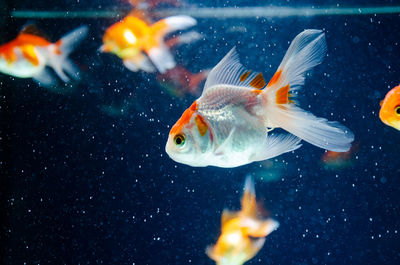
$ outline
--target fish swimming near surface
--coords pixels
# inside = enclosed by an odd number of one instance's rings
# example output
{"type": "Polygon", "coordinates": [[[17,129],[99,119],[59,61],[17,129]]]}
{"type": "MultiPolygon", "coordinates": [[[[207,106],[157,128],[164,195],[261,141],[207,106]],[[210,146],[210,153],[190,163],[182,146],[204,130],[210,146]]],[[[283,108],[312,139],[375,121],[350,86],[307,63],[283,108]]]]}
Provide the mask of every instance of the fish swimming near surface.
{"type": "Polygon", "coordinates": [[[61,39],[54,43],[49,42],[46,38],[42,37],[40,31],[33,25],[27,25],[14,40],[0,46],[0,72],[19,78],[32,78],[42,86],[49,87],[57,85],[58,81],[53,74],[46,66],[51,67],[59,77],[65,82],[70,82],[71,78],[75,80],[79,78],[79,72],[76,66],[68,57],[68,56],[86,36],[88,31],[88,26],[82,26],[65,35],[61,39]]]}
{"type": "Polygon", "coordinates": [[[381,108],[379,114],[379,116],[382,122],[398,130],[400,130],[400,85],[398,85],[388,92],[385,97],[381,102],[381,108]]]}
{"type": "Polygon", "coordinates": [[[221,221],[221,234],[216,244],[207,248],[206,252],[209,257],[215,261],[217,265],[241,265],[255,256],[263,246],[265,241],[265,237],[275,230],[279,227],[279,223],[272,218],[262,219],[259,213],[260,208],[256,201],[254,183],[251,177],[247,177],[245,184],[244,193],[241,200],[241,210],[237,212],[232,212],[228,210],[223,210],[221,221]]]}
{"type": "Polygon", "coordinates": [[[297,91],[304,83],[306,71],[321,63],[326,51],[326,44],[324,33],[319,30],[305,30],[294,39],[276,72],[267,85],[262,74],[246,70],[240,63],[234,47],[212,70],[208,76],[202,94],[184,113],[171,129],[166,146],[166,152],[175,161],[192,166],[201,167],[205,166],[236,167],[256,161],[262,161],[299,148],[301,139],[321,148],[338,152],[344,152],[349,149],[354,138],[352,132],[337,122],[331,122],[313,115],[299,108],[292,99],[293,91],[297,91]],[[275,128],[282,128],[291,134],[277,134],[271,131],[275,128]]]}
{"type": "Polygon", "coordinates": [[[130,70],[135,72],[141,70],[148,72],[154,72],[157,70],[162,73],[169,69],[173,68],[176,64],[174,59],[164,41],[164,37],[168,34],[174,31],[186,29],[197,24],[196,20],[191,17],[183,15],[169,17],[158,21],[151,25],[138,17],[129,15],[121,21],[113,25],[107,29],[103,37],[103,44],[99,50],[103,52],[109,52],[115,54],[122,59],[125,66],[130,70]]]}

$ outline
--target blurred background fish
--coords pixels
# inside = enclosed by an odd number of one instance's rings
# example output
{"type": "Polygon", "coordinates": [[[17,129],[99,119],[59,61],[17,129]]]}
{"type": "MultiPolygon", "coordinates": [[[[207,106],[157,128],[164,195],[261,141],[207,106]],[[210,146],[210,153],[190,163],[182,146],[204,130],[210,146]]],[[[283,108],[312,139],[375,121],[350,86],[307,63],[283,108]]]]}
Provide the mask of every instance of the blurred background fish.
{"type": "Polygon", "coordinates": [[[221,221],[221,233],[216,244],[207,248],[206,251],[207,255],[219,265],[240,265],[253,258],[263,246],[265,241],[265,237],[275,230],[279,227],[279,223],[271,218],[264,219],[260,217],[260,212],[263,211],[257,203],[253,179],[249,175],[246,179],[243,195],[241,199],[241,211],[233,212],[225,209],[222,214],[221,221]]]}
{"type": "Polygon", "coordinates": [[[75,65],[68,57],[77,47],[80,42],[86,37],[88,30],[88,26],[82,26],[65,35],[61,39],[54,43],[50,42],[45,35],[40,32],[35,25],[31,24],[24,27],[18,36],[13,40],[0,46],[0,72],[20,78],[32,78],[43,87],[51,87],[57,85],[58,81],[54,74],[47,67],[52,68],[58,77],[64,82],[68,83],[71,79],[75,80],[79,79],[79,70],[75,65]]]}
{"type": "Polygon", "coordinates": [[[116,55],[122,59],[125,66],[130,70],[135,72],[141,70],[147,72],[153,72],[158,71],[162,73],[169,69],[173,68],[176,64],[172,54],[164,41],[165,36],[177,30],[183,30],[197,24],[196,20],[191,17],[183,15],[169,17],[158,21],[151,25],[147,22],[131,13],[121,21],[114,24],[107,29],[103,37],[103,44],[100,49],[101,52],[109,52],[116,55]]]}

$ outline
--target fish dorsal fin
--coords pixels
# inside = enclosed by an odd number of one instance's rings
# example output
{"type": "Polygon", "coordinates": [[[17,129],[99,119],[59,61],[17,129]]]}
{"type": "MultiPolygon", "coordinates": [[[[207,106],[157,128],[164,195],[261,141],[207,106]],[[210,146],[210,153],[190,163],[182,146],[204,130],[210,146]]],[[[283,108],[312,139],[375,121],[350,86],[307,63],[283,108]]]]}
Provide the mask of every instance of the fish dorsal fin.
{"type": "Polygon", "coordinates": [[[226,210],[228,209],[224,209],[222,213],[221,220],[221,225],[223,225],[230,220],[232,220],[232,219],[237,217],[237,212],[226,210]]]}
{"type": "Polygon", "coordinates": [[[26,34],[38,36],[43,38],[49,41],[49,36],[44,33],[34,24],[25,24],[20,32],[20,34],[26,34]]]}
{"type": "Polygon", "coordinates": [[[203,94],[211,87],[218,85],[229,85],[234,86],[247,87],[252,89],[256,88],[259,89],[265,87],[265,81],[261,73],[246,70],[240,62],[239,57],[236,51],[236,49],[234,46],[228,53],[210,72],[204,87],[203,94]]]}

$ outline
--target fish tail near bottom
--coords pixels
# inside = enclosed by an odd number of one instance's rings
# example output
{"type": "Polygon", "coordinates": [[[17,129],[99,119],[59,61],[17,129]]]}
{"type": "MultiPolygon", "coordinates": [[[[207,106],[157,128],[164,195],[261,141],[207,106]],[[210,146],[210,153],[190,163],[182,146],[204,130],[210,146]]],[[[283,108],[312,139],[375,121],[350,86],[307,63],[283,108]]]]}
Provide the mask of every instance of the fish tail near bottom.
{"type": "Polygon", "coordinates": [[[337,122],[332,122],[316,116],[297,107],[291,99],[291,92],[298,90],[304,83],[305,73],[317,65],[321,63],[326,53],[326,43],[324,33],[320,30],[306,30],[298,34],[291,44],[278,69],[263,92],[267,120],[275,127],[280,127],[294,135],[318,147],[333,151],[340,152],[348,151],[354,139],[353,133],[344,126],[337,122]]]}
{"type": "MultiPolygon", "coordinates": [[[[81,41],[85,38],[88,32],[88,26],[81,26],[76,29],[65,35],[60,40],[55,43],[50,45],[47,49],[48,57],[48,64],[64,82],[68,83],[71,78],[75,80],[79,80],[79,71],[77,67],[68,57],[77,47],[81,41]]],[[[50,86],[55,84],[58,82],[50,74],[47,70],[44,71],[33,78],[40,83],[45,86],[50,86]]]]}

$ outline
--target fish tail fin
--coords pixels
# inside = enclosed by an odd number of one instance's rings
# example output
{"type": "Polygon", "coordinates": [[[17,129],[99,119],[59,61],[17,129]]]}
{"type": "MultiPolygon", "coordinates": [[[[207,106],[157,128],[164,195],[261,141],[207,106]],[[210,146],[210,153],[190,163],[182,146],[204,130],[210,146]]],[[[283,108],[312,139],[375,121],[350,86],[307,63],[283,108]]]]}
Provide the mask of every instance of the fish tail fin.
{"type": "Polygon", "coordinates": [[[65,82],[69,82],[71,78],[75,80],[79,79],[79,71],[76,65],[68,58],[69,54],[73,52],[77,47],[80,42],[85,38],[88,32],[88,26],[81,26],[76,29],[65,35],[60,40],[53,44],[49,46],[50,51],[49,56],[49,64],[60,78],[65,82]]]}
{"type": "Polygon", "coordinates": [[[304,83],[306,72],[315,66],[321,63],[326,53],[326,43],[324,33],[320,30],[306,30],[296,36],[285,55],[278,69],[264,90],[263,94],[268,121],[275,127],[280,127],[302,139],[318,147],[337,152],[344,152],[350,149],[351,143],[354,139],[353,133],[344,126],[337,122],[332,122],[325,119],[317,117],[297,107],[291,99],[293,92],[299,89],[304,83]]]}
{"type": "Polygon", "coordinates": [[[174,31],[179,30],[183,30],[189,27],[193,26],[197,23],[195,19],[189,16],[183,15],[177,16],[172,16],[158,21],[151,26],[152,34],[156,40],[155,43],[145,48],[146,52],[160,73],[163,73],[167,70],[172,68],[176,65],[175,61],[163,39],[166,35],[174,31]]]}

